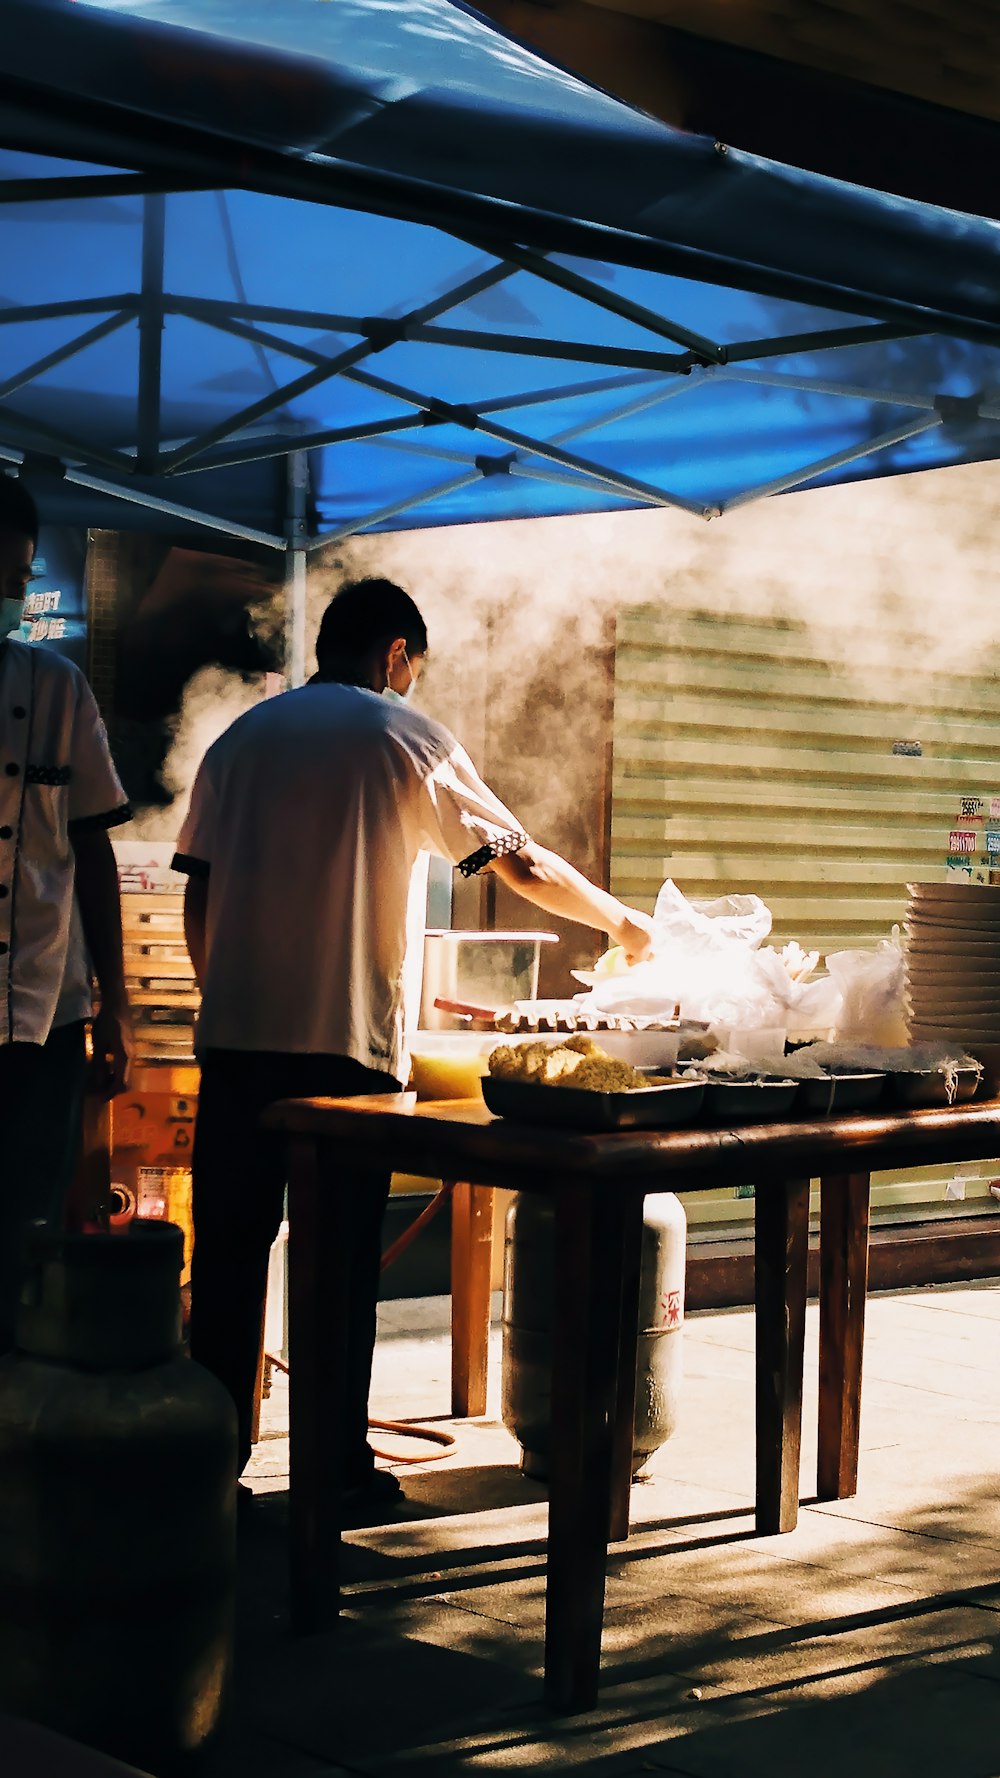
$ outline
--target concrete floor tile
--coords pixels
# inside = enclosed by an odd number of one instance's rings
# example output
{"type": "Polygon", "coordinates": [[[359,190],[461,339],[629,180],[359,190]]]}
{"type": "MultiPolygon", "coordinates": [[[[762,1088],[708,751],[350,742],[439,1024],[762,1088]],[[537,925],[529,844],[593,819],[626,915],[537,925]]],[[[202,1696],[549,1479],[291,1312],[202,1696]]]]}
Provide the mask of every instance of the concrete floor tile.
{"type": "MultiPolygon", "coordinates": [[[[724,1637],[707,1619],[703,1632],[691,1634],[696,1620],[682,1620],[678,1630],[642,1606],[642,1634],[634,1636],[631,1654],[617,1668],[622,1679],[651,1677],[670,1671],[702,1690],[702,1698],[763,1696],[799,1686],[834,1680],[866,1682],[867,1673],[907,1661],[959,1663],[990,1677],[1000,1631],[991,1613],[966,1606],[930,1610],[918,1604],[864,1610],[827,1619],[821,1635],[810,1622],[792,1626],[767,1624],[763,1620],[727,1626],[724,1637]]],[[[618,1616],[618,1629],[625,1631],[624,1613],[618,1616]]]]}
{"type": "Polygon", "coordinates": [[[737,1633],[747,1615],[787,1625],[836,1623],[874,1609],[898,1609],[915,1598],[925,1598],[929,1589],[889,1583],[870,1573],[854,1579],[818,1562],[798,1561],[746,1543],[726,1546],[709,1542],[695,1550],[680,1543],[663,1555],[656,1550],[645,1560],[619,1557],[612,1572],[616,1583],[615,1601],[648,1602],[651,1614],[670,1613],[677,1598],[687,1598],[711,1607],[726,1634],[737,1633]]]}
{"type": "Polygon", "coordinates": [[[871,1522],[858,1518],[811,1508],[801,1513],[797,1530],[779,1539],[769,1539],[748,1545],[780,1562],[805,1563],[836,1574],[839,1580],[873,1580],[903,1589],[938,1594],[991,1583],[997,1574],[998,1560],[994,1547],[968,1539],[948,1539],[871,1522]]]}
{"type": "MultiPolygon", "coordinates": [[[[904,1293],[935,1312],[964,1315],[974,1318],[1000,1319],[1000,1280],[991,1279],[972,1282],[938,1286],[932,1290],[920,1290],[904,1293]]],[[[878,1304],[898,1301],[895,1295],[873,1299],[878,1304]]]]}
{"type": "MultiPolygon", "coordinates": [[[[837,1519],[903,1530],[912,1535],[949,1541],[971,1540],[1000,1550],[1000,1512],[995,1469],[972,1471],[959,1477],[949,1471],[940,1454],[905,1452],[906,1463],[900,1464],[901,1450],[889,1448],[864,1454],[861,1485],[857,1495],[847,1500],[826,1502],[808,1507],[808,1512],[837,1519]]],[[[988,1451],[981,1449],[976,1454],[982,1459],[988,1451]]]]}
{"type": "Polygon", "coordinates": [[[245,1660],[239,1681],[244,1719],[257,1733],[318,1760],[353,1768],[434,1741],[488,1710],[491,1718],[538,1695],[538,1679],[518,1666],[514,1639],[501,1648],[491,1625],[479,1625],[466,1613],[456,1612],[451,1641],[445,1631],[441,1607],[426,1619],[436,1638],[393,1635],[391,1613],[383,1627],[346,1613],[333,1632],[275,1644],[264,1661],[245,1660]]]}
{"type": "Polygon", "coordinates": [[[698,1722],[681,1736],[670,1735],[647,1751],[647,1764],[688,1778],[774,1778],[808,1773],[813,1778],[886,1778],[886,1774],[941,1774],[951,1778],[996,1778],[999,1767],[996,1744],[997,1689],[964,1671],[913,1664],[904,1671],[872,1668],[862,1689],[837,1680],[792,1688],[779,1698],[729,1706],[697,1705],[698,1722]]]}
{"type": "MultiPolygon", "coordinates": [[[[633,1536],[610,1553],[601,1701],[595,1712],[556,1718],[540,1702],[547,1500],[519,1474],[517,1445],[497,1420],[500,1359],[497,1331],[491,1341],[490,1418],[456,1425],[456,1452],[444,1462],[400,1470],[408,1500],[390,1524],[354,1532],[345,1540],[346,1612],[334,1634],[291,1641],[286,1622],[287,1386],[276,1378],[251,1479],[265,1497],[240,1548],[244,1572],[238,1676],[246,1760],[208,1778],[336,1778],[345,1770],[371,1778],[473,1778],[496,1771],[592,1771],[599,1778],[785,1778],[912,1778],[998,1778],[996,1716],[1000,1699],[1000,1563],[995,1474],[1000,1288],[959,1287],[873,1298],[869,1305],[860,1492],[853,1501],[803,1505],[797,1530],[784,1538],[758,1538],[753,1521],[754,1450],[753,1315],[743,1311],[689,1318],[681,1426],[632,1495],[633,1536]]],[[[387,1417],[444,1416],[450,1392],[446,1302],[383,1304],[374,1402],[387,1417]]],[[[808,1317],[801,1490],[805,1502],[815,1493],[816,1309],[808,1317]]]]}
{"type": "Polygon", "coordinates": [[[346,1768],[316,1758],[278,1740],[245,1730],[226,1737],[200,1770],[204,1778],[351,1778],[346,1768]]]}

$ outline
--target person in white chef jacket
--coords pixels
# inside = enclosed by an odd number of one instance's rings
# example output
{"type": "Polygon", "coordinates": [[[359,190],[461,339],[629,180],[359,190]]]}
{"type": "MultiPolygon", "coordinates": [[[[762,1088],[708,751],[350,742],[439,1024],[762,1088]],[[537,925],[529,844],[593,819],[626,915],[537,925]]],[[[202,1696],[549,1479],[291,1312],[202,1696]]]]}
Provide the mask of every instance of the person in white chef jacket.
{"type": "MultiPolygon", "coordinates": [[[[193,1158],[195,1240],[192,1279],[192,1355],[224,1381],[238,1407],[242,1466],[249,1457],[252,1401],[269,1250],[283,1213],[284,1166],[280,1138],[258,1128],[264,1108],[283,1097],[398,1091],[403,1083],[402,1034],[408,890],[418,853],[429,849],[469,875],[488,869],[544,910],[605,930],[633,956],[647,953],[652,925],[537,844],[480,778],[468,755],[446,728],[408,705],[427,653],[427,628],[412,598],[388,580],[347,584],[330,602],[318,631],[316,680],[262,703],[240,717],[210,749],[199,768],[173,864],[189,877],[185,900],[187,942],[203,996],[196,1040],[202,1074],[193,1158]]],[[[399,1491],[395,1477],[375,1469],[366,1429],[383,1219],[390,1178],[379,1170],[351,1180],[352,1303],[347,1368],[345,1507],[366,1506],[399,1491]]]]}
{"type": "Polygon", "coordinates": [[[93,695],[80,669],[59,654],[22,639],[23,608],[38,536],[38,516],[33,500],[23,484],[0,472],[0,1184],[0,1353],[12,1345],[25,1225],[59,1218],[75,1165],[86,1065],[86,1026],[92,1019],[95,1083],[108,1096],[124,1088],[132,1042],[123,974],[120,902],[114,856],[107,830],[131,816],[93,695]],[[94,1018],[92,973],[100,986],[100,1013],[94,1018]]]}

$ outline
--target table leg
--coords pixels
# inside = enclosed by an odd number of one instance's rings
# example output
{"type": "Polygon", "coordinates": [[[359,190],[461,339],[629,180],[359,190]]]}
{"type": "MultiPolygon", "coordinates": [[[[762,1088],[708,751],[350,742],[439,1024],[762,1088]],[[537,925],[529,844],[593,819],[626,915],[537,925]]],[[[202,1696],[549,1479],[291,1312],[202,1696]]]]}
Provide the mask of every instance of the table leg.
{"type": "Polygon", "coordinates": [[[626,1205],[622,1230],[621,1286],[616,1407],[615,1412],[610,1531],[611,1541],[619,1541],[628,1538],[633,1460],[636,1395],[636,1379],[643,1220],[642,1199],[634,1198],[626,1205]]]}
{"type": "Polygon", "coordinates": [[[452,1415],[458,1418],[485,1414],[486,1409],[493,1243],[494,1189],[458,1182],[452,1193],[451,1283],[452,1315],[452,1415]]]}
{"type": "Polygon", "coordinates": [[[821,1179],[819,1383],[818,1498],[826,1500],[851,1497],[857,1490],[859,1427],[869,1242],[870,1174],[851,1174],[821,1179]]]}
{"type": "Polygon", "coordinates": [[[597,1695],[613,1476],[626,1215],[629,1195],[613,1191],[598,1193],[580,1183],[558,1189],[555,1195],[554,1313],[545,1662],[545,1699],[560,1712],[582,1711],[593,1706],[597,1695]]]}
{"type": "Polygon", "coordinates": [[[755,1206],[756,1400],[756,1521],[758,1531],[765,1534],[790,1531],[797,1524],[808,1241],[809,1180],[775,1181],[756,1191],[755,1206]]]}
{"type": "Polygon", "coordinates": [[[66,1227],[78,1232],[83,1224],[91,1221],[109,1205],[112,1171],[113,1127],[113,1101],[104,1100],[87,1091],[83,1096],[81,1112],[80,1140],[73,1180],[68,1194],[64,1218],[66,1227]]]}
{"type": "Polygon", "coordinates": [[[261,1315],[261,1327],[254,1384],[254,1388],[251,1423],[251,1445],[255,1446],[259,1441],[262,1398],[264,1392],[265,1358],[264,1327],[266,1310],[261,1315]]]}
{"type": "Polygon", "coordinates": [[[343,1484],[342,1407],[350,1289],[349,1244],[343,1237],[343,1217],[351,1211],[338,1197],[331,1181],[322,1186],[325,1156],[322,1141],[298,1136],[290,1141],[288,1181],[288,1331],[290,1452],[290,1592],[292,1629],[300,1634],[331,1626],[339,1611],[340,1530],[338,1504],[343,1484]]]}

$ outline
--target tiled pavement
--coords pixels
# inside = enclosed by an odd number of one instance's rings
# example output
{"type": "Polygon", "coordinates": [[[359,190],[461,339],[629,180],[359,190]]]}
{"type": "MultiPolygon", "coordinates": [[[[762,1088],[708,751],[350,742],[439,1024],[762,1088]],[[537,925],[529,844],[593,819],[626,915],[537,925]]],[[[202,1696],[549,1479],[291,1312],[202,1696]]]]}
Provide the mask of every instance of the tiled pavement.
{"type": "MultiPolygon", "coordinates": [[[[686,1322],[683,1427],[653,1461],[651,1480],[633,1490],[633,1536],[613,1551],[608,1585],[603,1686],[599,1708],[582,1717],[557,1719],[540,1702],[545,1514],[544,1494],[519,1476],[516,1444],[498,1422],[500,1343],[494,1353],[489,1418],[457,1425],[454,1454],[404,1475],[408,1505],[388,1524],[349,1534],[347,1612],[333,1634],[292,1640],[284,1610],[287,1448],[282,1385],[269,1401],[251,1476],[260,1495],[242,1537],[239,1666],[234,1728],[210,1778],[334,1778],[337,1773],[451,1775],[577,1768],[609,1778],[647,1772],[690,1778],[913,1778],[996,1778],[1000,1773],[1000,1282],[873,1297],[869,1306],[859,1495],[847,1503],[811,1504],[815,1480],[816,1318],[809,1310],[800,1527],[785,1538],[757,1538],[753,1525],[753,1315],[739,1311],[698,1315],[686,1322]]],[[[449,1399],[446,1300],[387,1304],[377,1354],[373,1412],[392,1418],[441,1417],[449,1399]]]]}

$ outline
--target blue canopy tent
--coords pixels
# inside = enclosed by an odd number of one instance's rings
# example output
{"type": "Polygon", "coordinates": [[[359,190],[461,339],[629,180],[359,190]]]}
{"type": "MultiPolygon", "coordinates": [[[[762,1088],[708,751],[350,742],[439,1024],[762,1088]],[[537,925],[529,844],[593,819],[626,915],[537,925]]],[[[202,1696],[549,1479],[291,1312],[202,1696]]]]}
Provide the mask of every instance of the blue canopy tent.
{"type": "Polygon", "coordinates": [[[98,523],[198,522],[295,553],[364,530],[658,505],[711,517],[785,489],[1000,455],[1000,226],[787,169],[667,128],[548,64],[452,0],[0,0],[4,50],[0,98],[0,459],[59,477],[48,512],[98,523]]]}

